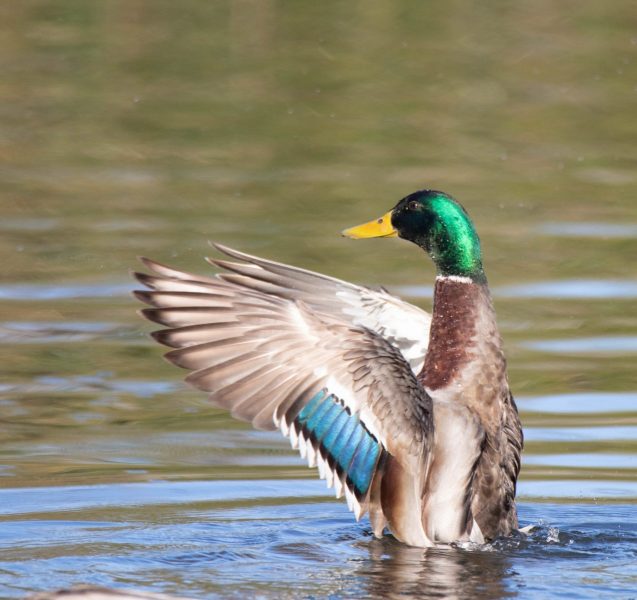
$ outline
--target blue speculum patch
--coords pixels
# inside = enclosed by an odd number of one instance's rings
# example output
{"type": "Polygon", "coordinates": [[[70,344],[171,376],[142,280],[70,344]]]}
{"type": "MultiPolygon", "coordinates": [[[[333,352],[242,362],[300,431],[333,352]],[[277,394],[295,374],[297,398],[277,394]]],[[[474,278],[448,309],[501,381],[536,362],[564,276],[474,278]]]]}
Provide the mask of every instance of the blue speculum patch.
{"type": "Polygon", "coordinates": [[[367,430],[361,422],[359,416],[350,414],[334,395],[330,394],[325,389],[318,392],[300,412],[295,420],[298,429],[303,431],[308,439],[312,440],[316,447],[322,449],[329,461],[340,474],[344,473],[358,496],[362,496],[366,494],[370,486],[381,450],[381,445],[367,430]]]}

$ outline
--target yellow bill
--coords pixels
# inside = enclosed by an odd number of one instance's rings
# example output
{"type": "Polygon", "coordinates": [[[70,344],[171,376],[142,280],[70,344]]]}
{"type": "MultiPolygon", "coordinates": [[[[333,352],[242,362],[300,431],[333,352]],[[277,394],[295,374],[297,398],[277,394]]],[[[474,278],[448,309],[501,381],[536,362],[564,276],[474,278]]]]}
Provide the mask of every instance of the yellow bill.
{"type": "Polygon", "coordinates": [[[341,231],[343,236],[355,239],[383,237],[397,237],[397,232],[391,224],[391,210],[378,219],[341,231]]]}

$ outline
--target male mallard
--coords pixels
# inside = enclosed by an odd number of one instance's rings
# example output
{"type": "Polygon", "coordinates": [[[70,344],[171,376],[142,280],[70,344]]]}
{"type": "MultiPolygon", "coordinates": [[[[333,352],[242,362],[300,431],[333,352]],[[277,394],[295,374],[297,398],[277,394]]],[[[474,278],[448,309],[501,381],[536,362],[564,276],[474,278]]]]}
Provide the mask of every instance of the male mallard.
{"type": "Polygon", "coordinates": [[[344,493],[357,519],[367,511],[376,537],[388,527],[396,538],[414,547],[466,541],[481,543],[518,528],[514,499],[523,439],[517,410],[508,385],[505,359],[481,259],[480,243],[471,220],[461,205],[443,192],[424,190],[405,197],[383,217],[342,232],[347,238],[402,237],[427,250],[437,268],[432,316],[384,291],[369,289],[309,271],[244,254],[220,245],[215,246],[223,253],[241,262],[209,261],[225,270],[213,278],[185,273],[146,259],[142,261],[155,275],[136,274],[137,279],[152,291],[135,292],[139,299],[154,307],[141,311],[145,317],[168,327],[152,334],[157,341],[175,349],[167,353],[168,361],[192,371],[185,381],[210,393],[211,402],[262,429],[279,429],[340,496],[344,493]]]}

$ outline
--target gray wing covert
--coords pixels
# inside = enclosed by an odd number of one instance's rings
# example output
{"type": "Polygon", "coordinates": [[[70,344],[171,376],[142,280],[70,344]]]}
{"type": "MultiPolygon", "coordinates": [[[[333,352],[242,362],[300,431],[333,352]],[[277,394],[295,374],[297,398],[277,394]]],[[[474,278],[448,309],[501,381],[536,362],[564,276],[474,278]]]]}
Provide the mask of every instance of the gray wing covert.
{"type": "Polygon", "coordinates": [[[255,290],[293,300],[301,300],[313,310],[350,324],[367,328],[377,333],[397,348],[409,363],[416,374],[421,371],[428,344],[431,317],[428,313],[382,289],[376,290],[307,270],[245,254],[219,244],[214,244],[215,248],[239,262],[231,262],[226,260],[208,259],[211,263],[229,272],[218,274],[221,279],[255,290]]]}

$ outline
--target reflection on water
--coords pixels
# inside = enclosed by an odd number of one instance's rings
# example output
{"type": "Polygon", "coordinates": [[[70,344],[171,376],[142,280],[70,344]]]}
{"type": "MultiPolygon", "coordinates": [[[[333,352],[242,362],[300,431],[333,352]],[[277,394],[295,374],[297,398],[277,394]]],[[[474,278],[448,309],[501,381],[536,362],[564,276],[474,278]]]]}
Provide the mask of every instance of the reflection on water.
{"type": "Polygon", "coordinates": [[[452,548],[421,549],[406,547],[390,540],[372,540],[369,544],[370,560],[361,571],[360,575],[365,582],[364,592],[368,597],[393,599],[409,597],[419,597],[432,598],[442,597],[452,599],[468,598],[487,599],[512,597],[517,594],[507,585],[506,576],[511,568],[510,558],[504,552],[464,551],[452,548]]]}
{"type": "Polygon", "coordinates": [[[4,60],[0,195],[0,437],[0,595],[8,598],[83,581],[205,598],[523,597],[632,595],[637,587],[635,566],[637,481],[637,311],[635,121],[634,2],[620,0],[606,6],[596,2],[458,6],[448,2],[283,4],[266,1],[192,2],[23,0],[0,7],[5,29],[0,45],[4,60]],[[372,540],[366,520],[358,524],[279,435],[249,430],[184,386],[147,339],[148,327],[136,315],[128,272],[141,254],[204,273],[210,240],[368,285],[383,285],[430,309],[433,269],[417,250],[399,241],[350,242],[337,234],[345,227],[383,213],[405,194],[426,186],[446,190],[460,198],[476,221],[527,436],[519,489],[522,523],[536,525],[533,534],[475,549],[410,550],[389,539],[372,540]]]}

